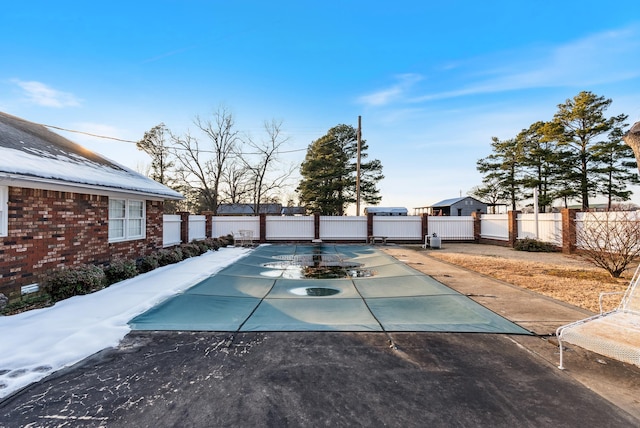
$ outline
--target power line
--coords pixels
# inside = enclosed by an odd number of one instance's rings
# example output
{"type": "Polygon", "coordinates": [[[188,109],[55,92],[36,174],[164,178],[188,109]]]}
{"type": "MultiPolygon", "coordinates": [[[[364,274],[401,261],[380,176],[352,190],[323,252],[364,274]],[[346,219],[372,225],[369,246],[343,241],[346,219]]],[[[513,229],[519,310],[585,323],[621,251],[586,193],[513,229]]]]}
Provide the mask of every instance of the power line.
{"type": "Polygon", "coordinates": [[[124,142],[133,143],[137,143],[137,141],[122,139],[114,137],[99,135],[86,132],[82,131],[68,129],[55,126],[51,125],[42,124],[42,127],[43,126],[68,132],[77,133],[99,138],[108,139],[124,142]]]}
{"type": "MultiPolygon", "coordinates": [[[[100,135],[82,131],[59,127],[54,125],[40,124],[42,126],[68,132],[80,134],[98,138],[107,139],[122,142],[137,144],[139,141],[128,140],[115,137],[100,135]]],[[[278,152],[284,154],[306,151],[309,149],[307,148],[299,148],[301,149],[284,150],[278,152]]],[[[237,154],[246,155],[259,155],[263,153],[259,152],[242,152],[237,154]]],[[[187,151],[189,149],[172,146],[173,150],[187,151]]],[[[209,150],[197,150],[198,152],[203,153],[216,153],[215,151],[209,150]]],[[[304,127],[299,129],[305,129],[304,127]]]]}

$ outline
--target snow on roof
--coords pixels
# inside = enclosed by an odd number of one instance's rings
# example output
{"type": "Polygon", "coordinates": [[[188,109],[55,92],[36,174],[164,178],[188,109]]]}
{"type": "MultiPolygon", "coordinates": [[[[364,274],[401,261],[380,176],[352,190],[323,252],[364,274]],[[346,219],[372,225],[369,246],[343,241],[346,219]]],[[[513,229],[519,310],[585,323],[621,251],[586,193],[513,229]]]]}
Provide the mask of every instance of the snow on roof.
{"type": "Polygon", "coordinates": [[[135,193],[167,199],[184,199],[181,194],[155,181],[68,140],[40,125],[0,112],[0,178],[4,177],[37,182],[47,182],[86,188],[98,188],[108,191],[135,193]]]}

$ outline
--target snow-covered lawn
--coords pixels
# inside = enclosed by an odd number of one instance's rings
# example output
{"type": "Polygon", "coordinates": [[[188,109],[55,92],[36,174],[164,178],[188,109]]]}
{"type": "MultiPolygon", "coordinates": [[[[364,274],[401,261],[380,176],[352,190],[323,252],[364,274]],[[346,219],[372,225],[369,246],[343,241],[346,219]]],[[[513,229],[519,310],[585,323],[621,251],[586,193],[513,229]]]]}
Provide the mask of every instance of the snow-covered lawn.
{"type": "Polygon", "coordinates": [[[166,266],[128,280],[120,282],[93,294],[75,297],[59,302],[52,307],[30,311],[15,315],[0,317],[0,398],[5,397],[17,390],[62,368],[73,364],[105,348],[116,346],[129,331],[128,321],[171,296],[183,291],[246,255],[251,250],[227,247],[215,252],[210,251],[198,257],[187,259],[177,264],[166,266]]]}

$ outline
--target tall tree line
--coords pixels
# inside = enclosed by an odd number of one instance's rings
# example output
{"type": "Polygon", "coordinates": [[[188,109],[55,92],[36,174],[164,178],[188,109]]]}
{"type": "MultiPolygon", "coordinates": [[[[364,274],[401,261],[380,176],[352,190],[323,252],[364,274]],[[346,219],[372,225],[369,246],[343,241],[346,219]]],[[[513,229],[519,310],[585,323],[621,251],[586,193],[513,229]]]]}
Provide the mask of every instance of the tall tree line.
{"type": "Polygon", "coordinates": [[[636,163],[632,149],[622,141],[627,115],[606,117],[605,112],[613,101],[587,91],[583,91],[561,104],[550,122],[536,122],[513,138],[502,141],[493,136],[491,154],[477,161],[477,169],[483,176],[482,185],[473,189],[472,194],[488,203],[506,203],[514,210],[519,202],[533,197],[533,189],[537,189],[539,210],[544,213],[557,200],[561,200],[565,208],[571,200],[579,201],[583,210],[589,210],[591,197],[602,196],[606,198],[609,210],[615,202],[629,200],[632,193],[626,186],[639,183],[636,169],[636,163]]]}

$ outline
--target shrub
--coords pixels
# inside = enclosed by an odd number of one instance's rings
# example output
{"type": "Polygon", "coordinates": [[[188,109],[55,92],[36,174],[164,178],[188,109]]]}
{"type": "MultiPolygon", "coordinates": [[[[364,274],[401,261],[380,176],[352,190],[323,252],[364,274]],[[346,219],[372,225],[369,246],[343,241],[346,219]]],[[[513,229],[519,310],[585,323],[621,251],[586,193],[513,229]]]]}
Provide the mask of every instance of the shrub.
{"type": "Polygon", "coordinates": [[[137,270],[141,273],[145,273],[153,270],[159,267],[158,257],[154,254],[152,254],[137,259],[136,262],[137,270]]]}
{"type": "Polygon", "coordinates": [[[46,293],[39,293],[32,295],[24,296],[20,299],[14,302],[8,303],[4,308],[0,309],[0,314],[5,315],[11,315],[33,309],[41,308],[49,306],[53,303],[50,296],[46,293]]]}
{"type": "Polygon", "coordinates": [[[180,250],[181,248],[183,254],[183,258],[188,258],[197,256],[201,254],[200,249],[201,248],[197,245],[192,243],[187,243],[189,244],[183,244],[180,246],[180,250]]]}
{"type": "Polygon", "coordinates": [[[117,259],[110,262],[108,266],[103,269],[105,274],[107,286],[123,280],[134,277],[138,274],[136,263],[132,260],[117,259]]]}
{"type": "Polygon", "coordinates": [[[519,251],[536,252],[553,252],[557,251],[553,244],[536,240],[531,238],[525,238],[523,239],[515,240],[514,249],[519,251]]]}
{"type": "Polygon", "coordinates": [[[45,292],[48,293],[53,301],[58,301],[73,296],[86,294],[104,288],[105,282],[105,273],[100,267],[93,265],[84,265],[76,267],[64,268],[48,275],[43,286],[45,292]]]}
{"type": "Polygon", "coordinates": [[[200,250],[200,254],[203,254],[210,250],[210,248],[208,244],[203,240],[201,241],[195,241],[192,243],[198,246],[200,250]]]}
{"type": "Polygon", "coordinates": [[[604,213],[589,212],[584,214],[582,225],[576,232],[576,243],[582,257],[596,266],[604,269],[614,278],[619,278],[627,268],[640,254],[640,247],[638,243],[640,239],[640,222],[635,212],[627,211],[611,211],[604,213]]]}
{"type": "Polygon", "coordinates": [[[217,251],[220,247],[220,245],[218,239],[212,238],[207,238],[203,241],[207,246],[210,250],[212,250],[217,251]]]}
{"type": "Polygon", "coordinates": [[[224,247],[235,244],[234,243],[234,238],[232,234],[227,234],[229,235],[222,236],[218,238],[218,241],[220,245],[220,247],[224,247]]]}
{"type": "Polygon", "coordinates": [[[163,266],[180,262],[183,258],[183,254],[180,248],[175,248],[173,249],[165,249],[159,250],[156,254],[158,260],[159,266],[163,266]]]}

